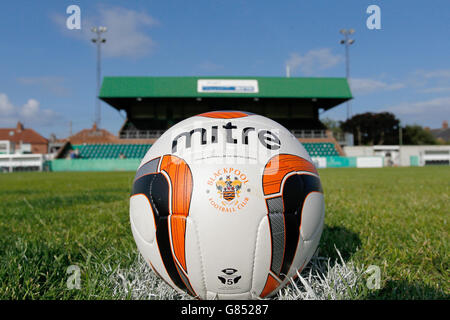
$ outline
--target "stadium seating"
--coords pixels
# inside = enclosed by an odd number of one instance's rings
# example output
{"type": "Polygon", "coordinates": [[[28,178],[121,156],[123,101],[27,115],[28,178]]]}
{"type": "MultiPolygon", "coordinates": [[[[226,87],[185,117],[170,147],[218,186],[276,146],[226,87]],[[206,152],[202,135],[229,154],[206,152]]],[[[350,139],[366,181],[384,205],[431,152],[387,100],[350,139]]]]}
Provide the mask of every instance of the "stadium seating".
{"type": "MultiPolygon", "coordinates": [[[[121,153],[123,154],[125,158],[143,158],[146,153],[151,146],[150,144],[90,144],[88,145],[72,145],[73,149],[78,149],[79,158],[86,159],[110,159],[119,158],[121,153]]],[[[329,142],[302,142],[303,145],[311,157],[326,156],[340,156],[334,144],[329,142]]]]}
{"type": "Polygon", "coordinates": [[[330,156],[339,156],[339,154],[335,147],[336,146],[332,143],[326,142],[320,142],[308,143],[304,142],[303,145],[311,157],[330,156]]]}
{"type": "Polygon", "coordinates": [[[151,146],[150,144],[90,144],[88,145],[73,145],[73,150],[78,149],[78,157],[84,159],[109,159],[120,158],[120,154],[123,154],[125,158],[139,158],[139,159],[143,158],[146,153],[151,146]]]}

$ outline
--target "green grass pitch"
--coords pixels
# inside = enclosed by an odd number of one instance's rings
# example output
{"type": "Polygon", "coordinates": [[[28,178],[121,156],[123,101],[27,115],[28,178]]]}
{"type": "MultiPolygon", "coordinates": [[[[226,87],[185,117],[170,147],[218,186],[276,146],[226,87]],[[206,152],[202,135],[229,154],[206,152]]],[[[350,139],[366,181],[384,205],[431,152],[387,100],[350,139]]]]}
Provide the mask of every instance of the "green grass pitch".
{"type": "MultiPolygon", "coordinates": [[[[128,200],[134,172],[93,173],[17,173],[0,175],[0,299],[119,299],[111,283],[111,276],[114,270],[131,268],[138,255],[129,225],[128,200]],[[79,266],[81,273],[80,289],[68,289],[67,282],[71,274],[66,271],[70,265],[79,266]]],[[[337,248],[345,261],[351,262],[364,271],[371,264],[381,269],[381,289],[362,289],[353,299],[450,299],[449,254],[449,202],[450,168],[442,166],[417,168],[349,169],[324,169],[320,171],[326,202],[326,220],[319,251],[320,256],[337,259],[337,248]]]]}

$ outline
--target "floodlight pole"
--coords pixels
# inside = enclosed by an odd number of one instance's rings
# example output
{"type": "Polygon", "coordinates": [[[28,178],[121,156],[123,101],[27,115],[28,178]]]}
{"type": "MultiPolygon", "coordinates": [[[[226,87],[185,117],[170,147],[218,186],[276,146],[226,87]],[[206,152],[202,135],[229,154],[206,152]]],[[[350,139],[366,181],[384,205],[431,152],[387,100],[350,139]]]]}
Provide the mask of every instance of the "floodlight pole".
{"type": "Polygon", "coordinates": [[[106,38],[102,38],[101,34],[107,31],[107,27],[100,26],[98,27],[91,27],[91,31],[95,33],[96,37],[91,39],[92,42],[96,44],[97,48],[97,62],[96,79],[97,83],[96,98],[96,104],[95,111],[94,122],[97,128],[100,128],[101,120],[101,106],[99,98],[101,78],[101,44],[106,42],[106,38]]]}
{"type": "MultiPolygon", "coordinates": [[[[350,86],[350,65],[349,50],[349,46],[355,42],[355,40],[353,39],[349,39],[349,35],[353,34],[356,31],[353,29],[348,29],[350,30],[345,29],[341,29],[340,32],[344,37],[344,39],[340,40],[340,44],[344,44],[345,48],[346,69],[346,77],[349,84],[350,86]]],[[[350,101],[347,101],[347,121],[351,116],[351,106],[350,101]]]]}

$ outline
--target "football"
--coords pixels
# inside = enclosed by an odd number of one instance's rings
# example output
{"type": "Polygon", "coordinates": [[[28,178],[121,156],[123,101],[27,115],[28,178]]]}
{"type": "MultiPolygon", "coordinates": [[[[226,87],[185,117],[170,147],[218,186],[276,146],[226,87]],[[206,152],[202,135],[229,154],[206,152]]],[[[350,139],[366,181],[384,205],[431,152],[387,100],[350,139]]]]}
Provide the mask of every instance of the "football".
{"type": "Polygon", "coordinates": [[[171,127],[151,147],[141,162],[134,179],[130,199],[130,219],[132,232],[139,251],[155,273],[176,290],[185,292],[199,299],[254,299],[270,297],[283,287],[305,267],[317,248],[322,232],[325,213],[324,197],[319,175],[308,153],[294,135],[278,123],[262,116],[240,111],[212,111],[188,118],[171,127]]]}

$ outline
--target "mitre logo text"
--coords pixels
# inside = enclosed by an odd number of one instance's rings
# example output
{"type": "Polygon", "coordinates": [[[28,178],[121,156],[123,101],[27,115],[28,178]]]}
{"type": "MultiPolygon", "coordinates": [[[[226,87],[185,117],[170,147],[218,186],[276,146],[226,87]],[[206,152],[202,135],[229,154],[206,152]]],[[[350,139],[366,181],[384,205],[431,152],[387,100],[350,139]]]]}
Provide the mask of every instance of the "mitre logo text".
{"type": "MultiPolygon", "coordinates": [[[[252,132],[256,133],[257,138],[261,145],[270,150],[277,150],[280,148],[281,144],[279,137],[269,130],[265,130],[263,129],[257,130],[253,127],[246,127],[238,129],[238,127],[230,122],[229,121],[226,125],[220,126],[222,133],[227,144],[236,144],[249,145],[249,137],[254,137],[254,134],[250,135],[252,132]]],[[[206,128],[196,128],[192,130],[181,133],[174,137],[172,144],[172,153],[176,153],[179,149],[179,142],[184,140],[185,149],[191,148],[193,137],[195,135],[201,145],[212,144],[218,143],[220,134],[219,133],[219,126],[211,126],[211,128],[207,130],[206,128]],[[207,134],[210,138],[208,139],[207,134]]]]}
{"type": "Polygon", "coordinates": [[[207,182],[208,188],[206,192],[209,196],[208,201],[211,206],[222,212],[234,213],[246,207],[249,200],[248,192],[251,190],[247,188],[248,181],[249,183],[248,177],[245,173],[238,169],[232,168],[224,168],[226,167],[216,170],[208,179],[207,182]]]}

